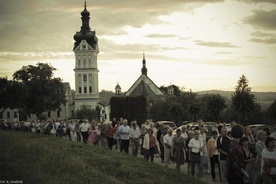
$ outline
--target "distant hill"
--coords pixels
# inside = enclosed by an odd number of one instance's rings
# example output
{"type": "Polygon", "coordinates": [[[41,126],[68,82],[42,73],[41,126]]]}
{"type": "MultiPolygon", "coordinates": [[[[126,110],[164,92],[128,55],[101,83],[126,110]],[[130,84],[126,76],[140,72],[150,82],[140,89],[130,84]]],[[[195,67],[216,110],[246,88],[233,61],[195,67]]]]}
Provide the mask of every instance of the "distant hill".
{"type": "MultiPolygon", "coordinates": [[[[265,109],[269,107],[276,99],[276,92],[252,92],[252,94],[254,94],[256,98],[256,100],[262,107],[262,109],[265,109]]],[[[229,91],[211,90],[206,90],[208,91],[203,91],[195,92],[200,95],[208,94],[219,94],[224,97],[225,97],[230,100],[231,99],[231,95],[235,92],[233,91],[229,91]]]]}

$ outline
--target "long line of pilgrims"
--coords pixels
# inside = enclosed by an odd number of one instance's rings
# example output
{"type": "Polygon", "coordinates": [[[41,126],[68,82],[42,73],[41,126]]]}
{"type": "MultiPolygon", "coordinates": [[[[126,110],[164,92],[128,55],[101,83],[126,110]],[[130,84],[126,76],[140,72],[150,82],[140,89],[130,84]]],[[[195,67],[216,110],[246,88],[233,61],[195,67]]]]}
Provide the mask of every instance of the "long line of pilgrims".
{"type": "MultiPolygon", "coordinates": [[[[198,177],[202,179],[205,167],[206,173],[210,173],[209,166],[209,162],[211,167],[211,174],[213,181],[216,181],[216,174],[215,169],[217,166],[219,173],[219,180],[226,184],[225,173],[227,157],[231,135],[228,127],[224,126],[227,124],[219,124],[218,131],[213,131],[212,136],[208,141],[206,137],[204,122],[199,123],[198,129],[191,130],[191,126],[187,125],[173,132],[170,126],[155,124],[148,120],[139,127],[136,121],[132,121],[129,127],[127,119],[120,118],[117,122],[116,117],[110,122],[105,122],[103,118],[99,124],[95,121],[90,122],[86,119],[82,120],[60,120],[52,121],[12,122],[6,124],[9,130],[23,131],[37,133],[41,133],[75,141],[108,148],[111,149],[114,147],[122,152],[129,153],[129,148],[131,148],[133,156],[143,155],[146,160],[154,161],[154,157],[160,157],[163,165],[169,165],[172,163],[176,164],[176,169],[180,170],[180,165],[187,164],[187,172],[194,176],[196,171],[198,177]],[[197,164],[197,172],[194,168],[197,164]]],[[[245,127],[243,138],[240,143],[244,150],[246,157],[246,171],[250,176],[245,181],[253,183],[261,177],[261,153],[265,148],[264,144],[266,137],[271,136],[276,138],[276,130],[271,134],[263,129],[257,132],[256,137],[253,137],[250,127],[245,127]]],[[[237,125],[233,121],[231,126],[237,125]]]]}

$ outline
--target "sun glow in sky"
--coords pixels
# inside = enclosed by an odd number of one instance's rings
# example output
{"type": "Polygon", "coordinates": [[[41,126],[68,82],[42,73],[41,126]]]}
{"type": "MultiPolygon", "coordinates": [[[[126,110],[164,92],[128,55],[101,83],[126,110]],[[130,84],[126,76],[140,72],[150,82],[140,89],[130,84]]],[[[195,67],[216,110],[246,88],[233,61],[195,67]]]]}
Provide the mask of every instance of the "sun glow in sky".
{"type": "MultiPolygon", "coordinates": [[[[196,91],[216,89],[221,90],[234,90],[238,79],[244,74],[248,79],[253,91],[276,91],[276,0],[187,0],[183,1],[175,0],[168,1],[158,0],[149,1],[145,0],[134,1],[124,0],[117,1],[111,0],[100,1],[92,0],[87,0],[87,8],[90,13],[90,28],[95,31],[98,38],[100,52],[98,56],[99,82],[100,91],[105,90],[113,91],[118,82],[123,91],[127,91],[141,74],[143,50],[146,56],[148,75],[157,86],[167,86],[172,84],[196,91]]],[[[50,0],[46,1],[40,0],[10,0],[0,2],[0,76],[12,79],[12,74],[26,65],[34,65],[39,62],[47,62],[57,69],[54,77],[61,77],[64,82],[70,82],[71,88],[75,89],[74,70],[75,60],[73,49],[73,35],[80,30],[81,22],[81,17],[80,13],[83,9],[83,1],[67,0],[50,0]]]]}

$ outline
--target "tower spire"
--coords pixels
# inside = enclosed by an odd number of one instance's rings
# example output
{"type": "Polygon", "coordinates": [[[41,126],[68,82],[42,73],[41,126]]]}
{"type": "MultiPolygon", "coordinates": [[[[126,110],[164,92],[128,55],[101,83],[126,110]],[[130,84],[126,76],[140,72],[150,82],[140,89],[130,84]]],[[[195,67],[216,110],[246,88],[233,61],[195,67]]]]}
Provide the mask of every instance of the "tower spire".
{"type": "Polygon", "coordinates": [[[87,5],[86,4],[86,0],[84,2],[84,6],[85,10],[87,5]]]}
{"type": "Polygon", "coordinates": [[[141,70],[142,72],[142,76],[143,74],[147,76],[147,70],[146,65],[145,54],[143,50],[143,58],[142,62],[143,66],[141,70]]]}

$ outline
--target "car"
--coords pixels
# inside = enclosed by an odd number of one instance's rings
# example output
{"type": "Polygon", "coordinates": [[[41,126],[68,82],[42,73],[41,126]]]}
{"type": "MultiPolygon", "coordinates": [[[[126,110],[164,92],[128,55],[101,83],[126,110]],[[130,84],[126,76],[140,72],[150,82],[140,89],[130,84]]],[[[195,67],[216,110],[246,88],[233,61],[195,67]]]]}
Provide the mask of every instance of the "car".
{"type": "Polygon", "coordinates": [[[273,127],[271,125],[263,124],[253,124],[248,126],[250,127],[250,128],[252,132],[253,137],[256,138],[256,135],[259,130],[263,130],[264,128],[268,128],[270,132],[270,134],[274,131],[273,127]]]}
{"type": "Polygon", "coordinates": [[[158,124],[159,125],[164,124],[165,125],[169,125],[173,130],[177,128],[176,124],[174,123],[176,122],[170,121],[158,121],[157,120],[156,125],[158,124]]]}

